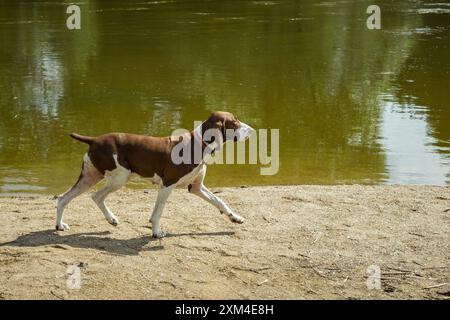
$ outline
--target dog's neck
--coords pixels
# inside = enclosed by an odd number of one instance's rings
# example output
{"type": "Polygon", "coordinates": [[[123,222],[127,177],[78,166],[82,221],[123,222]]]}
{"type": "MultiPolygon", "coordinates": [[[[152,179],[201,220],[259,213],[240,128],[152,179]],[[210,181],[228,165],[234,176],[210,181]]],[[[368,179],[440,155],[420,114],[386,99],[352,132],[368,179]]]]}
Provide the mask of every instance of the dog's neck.
{"type": "Polygon", "coordinates": [[[194,145],[201,145],[202,155],[202,161],[204,157],[204,156],[213,154],[216,149],[220,149],[220,145],[217,144],[219,143],[215,141],[209,144],[206,143],[203,138],[203,134],[202,130],[203,126],[203,122],[193,130],[190,134],[194,145]]]}

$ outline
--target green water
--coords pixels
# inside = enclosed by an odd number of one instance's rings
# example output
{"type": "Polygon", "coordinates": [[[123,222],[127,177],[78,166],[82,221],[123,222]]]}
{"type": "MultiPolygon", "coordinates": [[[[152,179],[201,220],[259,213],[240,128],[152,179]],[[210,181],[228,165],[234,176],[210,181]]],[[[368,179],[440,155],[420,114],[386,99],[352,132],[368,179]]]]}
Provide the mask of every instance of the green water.
{"type": "Polygon", "coordinates": [[[277,184],[395,183],[450,185],[450,6],[440,1],[376,1],[381,8],[382,30],[368,30],[366,9],[374,1],[85,1],[79,3],[81,10],[81,30],[67,30],[66,25],[66,4],[58,1],[0,1],[0,193],[40,192],[45,193],[62,193],[76,180],[86,146],[69,138],[68,133],[73,131],[88,135],[117,131],[156,135],[168,135],[176,128],[192,128],[194,120],[204,120],[212,110],[228,110],[255,128],[280,128],[280,168],[275,176],[260,176],[260,165],[215,165],[208,168],[207,182],[210,186],[277,184]]]}

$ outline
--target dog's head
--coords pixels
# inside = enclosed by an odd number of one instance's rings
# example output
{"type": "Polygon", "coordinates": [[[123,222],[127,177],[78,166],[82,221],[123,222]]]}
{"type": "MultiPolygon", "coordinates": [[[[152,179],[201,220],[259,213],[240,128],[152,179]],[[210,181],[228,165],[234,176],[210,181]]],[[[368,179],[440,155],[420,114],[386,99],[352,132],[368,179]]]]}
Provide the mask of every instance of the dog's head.
{"type": "Polygon", "coordinates": [[[201,126],[203,141],[208,144],[215,142],[217,143],[216,148],[220,148],[222,144],[228,141],[243,141],[250,137],[254,130],[254,129],[237,119],[238,118],[231,113],[222,111],[217,111],[212,113],[208,119],[201,126]]]}

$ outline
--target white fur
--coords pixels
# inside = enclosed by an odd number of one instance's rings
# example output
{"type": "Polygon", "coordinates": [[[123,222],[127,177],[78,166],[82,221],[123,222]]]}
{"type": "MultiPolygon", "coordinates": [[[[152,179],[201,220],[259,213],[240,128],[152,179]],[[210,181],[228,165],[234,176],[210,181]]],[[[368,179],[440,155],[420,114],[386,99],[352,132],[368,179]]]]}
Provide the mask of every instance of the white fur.
{"type": "Polygon", "coordinates": [[[118,220],[114,213],[108,208],[104,202],[107,196],[111,193],[119,189],[127,183],[131,171],[120,165],[117,158],[116,154],[113,155],[116,166],[114,170],[105,172],[105,177],[106,181],[105,185],[91,196],[94,201],[100,209],[109,223],[115,226],[118,224],[118,220]]]}
{"type": "Polygon", "coordinates": [[[240,122],[240,127],[237,131],[237,135],[238,141],[243,141],[250,137],[253,132],[255,131],[253,128],[246,124],[242,122],[240,122]]]}
{"type": "Polygon", "coordinates": [[[75,185],[69,190],[65,194],[58,198],[57,210],[56,227],[57,230],[63,230],[70,229],[68,224],[63,222],[63,213],[65,208],[71,200],[88,190],[102,179],[102,175],[93,165],[88,155],[86,153],[83,158],[83,168],[79,179],[75,185]]]}
{"type": "Polygon", "coordinates": [[[203,162],[200,164],[193,170],[186,175],[182,177],[175,183],[176,187],[185,187],[192,183],[202,172],[206,171],[206,166],[203,162]]]}
{"type": "Polygon", "coordinates": [[[189,173],[181,178],[174,184],[167,187],[162,186],[158,193],[155,205],[149,220],[152,224],[152,230],[153,236],[157,238],[163,238],[166,234],[160,227],[160,219],[166,202],[173,189],[177,187],[182,187],[186,186],[190,184],[197,179],[198,176],[203,174],[206,170],[206,165],[202,163],[189,173]]]}
{"type": "Polygon", "coordinates": [[[162,178],[155,173],[153,177],[147,179],[152,183],[158,185],[160,187],[164,186],[163,185],[163,183],[162,178]]]}
{"type": "Polygon", "coordinates": [[[161,188],[158,193],[157,198],[152,214],[150,218],[150,222],[152,223],[152,232],[153,236],[157,238],[161,238],[165,236],[166,234],[165,232],[161,230],[160,225],[160,219],[166,202],[173,189],[175,188],[175,184],[170,186],[161,188]]]}
{"type": "Polygon", "coordinates": [[[196,195],[210,203],[220,210],[221,213],[225,213],[232,222],[240,223],[244,222],[244,218],[235,213],[223,200],[218,197],[207,188],[202,184],[195,188],[191,188],[191,192],[196,195]]]}

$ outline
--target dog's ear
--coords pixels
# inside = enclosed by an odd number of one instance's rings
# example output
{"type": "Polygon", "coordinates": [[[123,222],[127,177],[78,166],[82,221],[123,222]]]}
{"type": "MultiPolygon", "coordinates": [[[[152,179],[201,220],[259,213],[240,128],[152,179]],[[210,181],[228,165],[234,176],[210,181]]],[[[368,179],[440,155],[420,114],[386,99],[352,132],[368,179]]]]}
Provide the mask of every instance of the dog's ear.
{"type": "Polygon", "coordinates": [[[214,126],[215,128],[221,130],[222,132],[224,125],[224,120],[219,120],[215,122],[214,126]]]}
{"type": "Polygon", "coordinates": [[[225,142],[227,141],[226,132],[226,119],[224,118],[221,122],[222,129],[221,130],[223,141],[225,142]]]}
{"type": "Polygon", "coordinates": [[[205,121],[202,126],[202,136],[203,140],[206,144],[210,144],[214,142],[216,142],[215,150],[219,150],[221,146],[224,142],[225,133],[224,125],[222,120],[210,119],[206,121],[205,121]]]}

